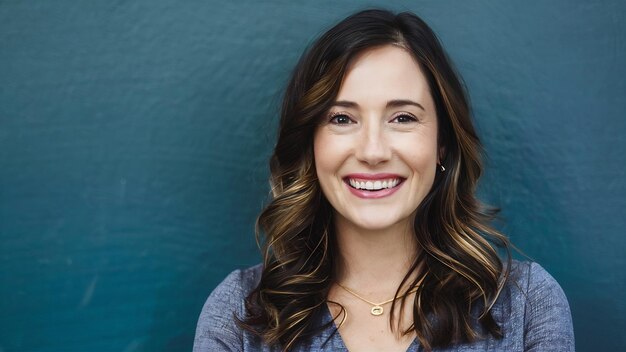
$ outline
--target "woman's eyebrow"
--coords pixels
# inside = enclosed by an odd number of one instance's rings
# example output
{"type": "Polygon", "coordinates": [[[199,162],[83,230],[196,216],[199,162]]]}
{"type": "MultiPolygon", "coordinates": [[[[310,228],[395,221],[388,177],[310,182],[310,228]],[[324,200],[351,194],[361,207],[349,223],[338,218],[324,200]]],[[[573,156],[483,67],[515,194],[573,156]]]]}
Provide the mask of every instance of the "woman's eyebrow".
{"type": "MultiPolygon", "coordinates": [[[[406,99],[398,99],[394,100],[387,101],[386,108],[393,107],[398,107],[410,105],[415,106],[425,111],[425,108],[420,104],[414,101],[406,99]]],[[[333,103],[332,107],[334,107],[357,108],[358,110],[359,105],[355,102],[343,100],[337,101],[333,103]]]]}

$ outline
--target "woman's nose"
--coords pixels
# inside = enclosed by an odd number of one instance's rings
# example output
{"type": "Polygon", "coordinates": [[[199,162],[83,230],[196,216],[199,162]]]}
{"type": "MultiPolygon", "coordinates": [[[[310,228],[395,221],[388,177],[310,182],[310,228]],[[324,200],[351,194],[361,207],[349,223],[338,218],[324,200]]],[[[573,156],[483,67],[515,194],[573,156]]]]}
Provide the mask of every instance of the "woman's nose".
{"type": "Polygon", "coordinates": [[[383,129],[378,126],[370,126],[363,129],[358,137],[359,141],[355,155],[358,160],[373,166],[388,160],[391,158],[391,149],[389,143],[388,136],[385,135],[383,129]]]}

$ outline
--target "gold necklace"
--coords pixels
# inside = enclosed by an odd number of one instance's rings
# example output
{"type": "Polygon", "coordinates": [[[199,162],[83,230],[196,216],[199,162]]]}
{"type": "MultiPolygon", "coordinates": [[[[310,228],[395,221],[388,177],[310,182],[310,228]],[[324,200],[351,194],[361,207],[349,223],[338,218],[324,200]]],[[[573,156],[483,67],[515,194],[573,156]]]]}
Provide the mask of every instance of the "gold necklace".
{"type": "Polygon", "coordinates": [[[366,299],[358,294],[352,290],[344,286],[337,282],[338,287],[339,286],[349,293],[372,306],[370,313],[375,316],[381,316],[384,312],[383,305],[387,304],[396,300],[396,299],[404,297],[408,295],[417,291],[418,287],[415,287],[402,295],[396,297],[379,303],[372,302],[366,299]]]}

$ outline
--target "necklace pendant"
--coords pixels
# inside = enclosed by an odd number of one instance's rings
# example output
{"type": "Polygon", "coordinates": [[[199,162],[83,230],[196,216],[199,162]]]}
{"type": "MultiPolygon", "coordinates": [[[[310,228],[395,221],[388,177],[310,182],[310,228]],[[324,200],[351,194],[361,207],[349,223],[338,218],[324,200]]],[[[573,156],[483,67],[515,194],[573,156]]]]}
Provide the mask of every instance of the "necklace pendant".
{"type": "Polygon", "coordinates": [[[375,316],[379,316],[383,314],[384,311],[382,306],[377,305],[371,308],[371,314],[375,316]]]}

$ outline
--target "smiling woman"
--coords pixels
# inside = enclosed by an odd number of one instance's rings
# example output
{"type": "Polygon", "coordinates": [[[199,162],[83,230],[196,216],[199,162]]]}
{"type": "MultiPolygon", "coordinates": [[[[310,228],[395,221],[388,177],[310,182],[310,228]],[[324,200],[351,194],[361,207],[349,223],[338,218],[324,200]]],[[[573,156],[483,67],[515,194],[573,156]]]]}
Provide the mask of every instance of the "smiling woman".
{"type": "Polygon", "coordinates": [[[410,13],[395,14],[381,10],[367,10],[348,17],[320,37],[302,57],[294,71],[283,100],[278,139],[270,164],[273,198],[258,218],[259,234],[264,233],[263,264],[232,273],[210,294],[198,321],[194,350],[305,351],[415,351],[419,350],[458,351],[572,351],[574,344],[569,306],[561,288],[538,264],[498,257],[497,246],[508,252],[508,239],[489,225],[497,212],[479,202],[474,194],[481,171],[481,144],[471,122],[469,106],[462,86],[434,33],[421,19],[410,13]]]}
{"type": "Polygon", "coordinates": [[[314,143],[315,166],[322,191],[336,212],[335,228],[343,228],[337,233],[346,233],[345,227],[354,227],[355,232],[361,229],[387,229],[392,234],[399,234],[397,227],[410,228],[417,208],[432,186],[438,161],[437,142],[437,120],[435,108],[426,80],[419,66],[406,49],[395,45],[386,45],[360,53],[346,70],[346,76],[337,97],[338,102],[331,107],[328,118],[322,122],[315,132],[314,143]]]}

